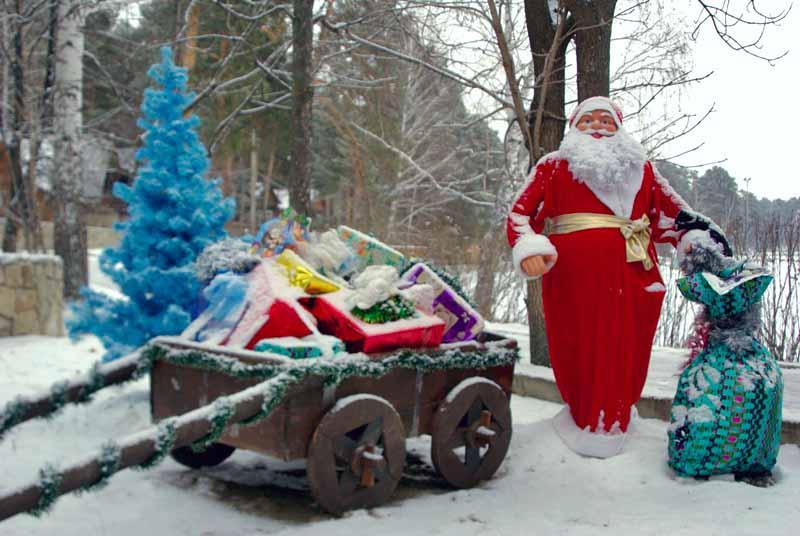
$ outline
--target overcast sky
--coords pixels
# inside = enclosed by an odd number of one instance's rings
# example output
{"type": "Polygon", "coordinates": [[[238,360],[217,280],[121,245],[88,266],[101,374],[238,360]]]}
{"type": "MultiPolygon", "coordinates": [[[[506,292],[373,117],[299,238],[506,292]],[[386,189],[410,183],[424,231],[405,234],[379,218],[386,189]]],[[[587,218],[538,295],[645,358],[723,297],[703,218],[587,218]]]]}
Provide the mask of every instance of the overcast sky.
{"type": "MultiPolygon", "coordinates": [[[[684,164],[693,164],[726,158],[722,164],[737,180],[741,189],[745,188],[744,177],[751,177],[750,189],[757,197],[782,198],[800,197],[800,111],[797,107],[800,88],[800,3],[792,9],[780,26],[769,27],[764,37],[764,53],[775,54],[788,50],[788,55],[771,65],[764,61],[730,49],[722,43],[710,25],[706,25],[694,46],[695,74],[715,71],[711,78],[688,89],[684,105],[700,115],[713,103],[716,111],[705,122],[691,142],[706,141],[703,149],[677,161],[684,164]]],[[[787,4],[789,0],[768,0],[759,3],[774,8],[787,4]]],[[[693,20],[697,13],[696,2],[692,1],[690,13],[693,20]]]]}

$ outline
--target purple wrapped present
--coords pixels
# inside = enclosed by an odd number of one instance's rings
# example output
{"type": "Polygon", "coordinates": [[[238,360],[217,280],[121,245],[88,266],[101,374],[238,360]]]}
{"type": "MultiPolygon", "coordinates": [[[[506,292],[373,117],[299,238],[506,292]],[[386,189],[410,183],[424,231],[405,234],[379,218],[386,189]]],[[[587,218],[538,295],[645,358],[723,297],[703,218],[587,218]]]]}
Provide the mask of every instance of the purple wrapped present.
{"type": "Polygon", "coordinates": [[[483,330],[484,322],[481,316],[462,298],[447,285],[443,280],[424,264],[418,263],[410,268],[401,278],[401,286],[416,285],[428,285],[434,289],[433,313],[446,322],[446,326],[442,342],[447,343],[472,340],[483,330]]]}

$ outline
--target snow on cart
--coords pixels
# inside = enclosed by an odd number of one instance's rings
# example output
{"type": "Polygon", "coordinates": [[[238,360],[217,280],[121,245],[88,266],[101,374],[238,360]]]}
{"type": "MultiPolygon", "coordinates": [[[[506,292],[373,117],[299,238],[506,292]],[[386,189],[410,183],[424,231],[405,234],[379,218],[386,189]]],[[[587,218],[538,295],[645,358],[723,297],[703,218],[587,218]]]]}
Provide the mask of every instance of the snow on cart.
{"type": "Polygon", "coordinates": [[[0,415],[0,434],[25,420],[54,413],[66,403],[85,402],[101,388],[149,373],[153,427],[105,444],[96,455],[67,468],[43,467],[37,481],[0,497],[0,521],[21,512],[42,513],[62,494],[99,487],[113,474],[127,467],[152,467],[168,455],[192,469],[220,464],[238,448],[285,460],[305,460],[312,494],[320,506],[331,513],[381,505],[391,497],[404,471],[406,437],[431,435],[431,457],[437,471],[452,487],[467,488],[492,477],[506,456],[512,431],[509,403],[514,365],[518,356],[515,342],[482,331],[483,323],[454,279],[429,264],[408,262],[398,251],[347,227],[311,237],[289,213],[263,225],[254,245],[229,239],[210,247],[198,261],[198,275],[205,285],[195,320],[180,337],[158,337],[132,356],[94,367],[83,379],[54,385],[50,393],[38,399],[13,400],[0,415]]]}

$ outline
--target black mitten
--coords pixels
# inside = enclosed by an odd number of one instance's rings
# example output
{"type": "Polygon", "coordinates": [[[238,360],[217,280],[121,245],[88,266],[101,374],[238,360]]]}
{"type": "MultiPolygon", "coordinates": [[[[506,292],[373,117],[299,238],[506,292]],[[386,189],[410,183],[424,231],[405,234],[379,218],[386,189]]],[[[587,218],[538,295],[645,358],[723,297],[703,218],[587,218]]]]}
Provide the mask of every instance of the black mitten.
{"type": "Polygon", "coordinates": [[[682,210],[677,216],[675,221],[677,230],[694,230],[707,231],[711,239],[722,246],[724,255],[728,257],[732,257],[733,253],[729,244],[721,229],[710,219],[703,215],[686,210],[682,210]]]}

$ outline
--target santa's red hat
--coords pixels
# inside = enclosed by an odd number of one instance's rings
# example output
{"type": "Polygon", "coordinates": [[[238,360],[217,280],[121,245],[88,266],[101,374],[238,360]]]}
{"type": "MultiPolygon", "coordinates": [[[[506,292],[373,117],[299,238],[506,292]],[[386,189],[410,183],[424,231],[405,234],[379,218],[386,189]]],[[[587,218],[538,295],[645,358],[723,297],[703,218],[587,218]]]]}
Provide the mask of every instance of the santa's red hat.
{"type": "Polygon", "coordinates": [[[607,97],[599,96],[595,96],[586,99],[577,106],[570,116],[569,121],[569,126],[573,127],[576,120],[585,114],[597,110],[603,110],[609,112],[613,117],[618,128],[622,127],[623,117],[621,109],[612,101],[607,97]]]}

